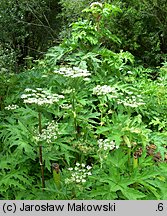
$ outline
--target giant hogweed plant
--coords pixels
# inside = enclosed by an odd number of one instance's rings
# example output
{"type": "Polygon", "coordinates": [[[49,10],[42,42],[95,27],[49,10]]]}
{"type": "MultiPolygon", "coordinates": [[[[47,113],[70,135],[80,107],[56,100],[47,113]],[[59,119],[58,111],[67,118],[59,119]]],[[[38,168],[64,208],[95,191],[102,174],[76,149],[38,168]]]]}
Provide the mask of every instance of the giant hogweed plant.
{"type": "Polygon", "coordinates": [[[24,107],[11,105],[6,107],[4,112],[9,114],[1,127],[1,140],[3,144],[1,155],[3,155],[1,181],[2,189],[2,198],[27,198],[25,190],[31,191],[30,198],[35,199],[35,194],[40,199],[44,198],[61,199],[92,199],[156,199],[165,198],[165,187],[166,177],[164,173],[166,166],[162,164],[156,165],[153,160],[146,155],[146,145],[153,141],[158,146],[162,145],[161,153],[165,153],[164,143],[165,137],[160,138],[162,143],[158,142],[157,135],[153,137],[152,131],[143,123],[141,112],[137,107],[143,107],[148,103],[139,97],[135,88],[130,85],[120,84],[120,82],[115,83],[108,81],[107,85],[96,85],[95,80],[91,81],[91,76],[87,70],[78,70],[78,75],[76,68],[64,68],[55,70],[54,75],[65,82],[62,82],[62,92],[65,97],[57,101],[58,92],[52,95],[46,91],[43,97],[43,89],[27,89],[25,94],[21,96],[24,101],[24,107]],[[43,147],[43,158],[45,173],[45,187],[43,191],[43,195],[40,193],[41,177],[39,170],[39,159],[38,141],[43,147]],[[61,171],[60,179],[58,175],[55,183],[59,186],[59,190],[55,185],[50,174],[50,168],[53,161],[59,162],[61,171]],[[40,106],[47,100],[50,106],[45,106],[40,109],[41,115],[42,134],[38,132],[39,123],[38,102],[40,106]],[[124,159],[124,166],[120,164],[116,166],[116,161],[119,156],[124,159]],[[119,179],[114,179],[117,172],[120,182],[117,186],[114,186],[119,179]],[[111,165],[111,157],[114,161],[110,172],[109,168],[111,165]],[[56,101],[56,105],[52,104],[53,97],[56,101]],[[17,154],[18,161],[13,162],[17,154]],[[101,180],[97,182],[97,173],[101,180]],[[36,189],[31,187],[32,184],[36,185],[36,189]],[[11,158],[7,163],[6,158],[11,158]],[[104,187],[102,192],[99,188],[104,187]],[[31,106],[25,104],[31,103],[31,106]],[[16,185],[19,180],[20,184],[16,185]],[[153,167],[152,171],[149,167],[153,167]],[[77,188],[73,186],[77,184],[77,188]],[[115,170],[113,175],[112,170],[115,170]],[[143,176],[140,180],[140,175],[143,176]]]}
{"type": "MultiPolygon", "coordinates": [[[[121,155],[121,151],[127,157],[125,158],[127,169],[129,174],[127,177],[126,183],[117,187],[113,196],[111,197],[108,191],[112,192],[112,184],[110,185],[108,180],[102,180],[102,184],[106,181],[106,192],[102,194],[109,199],[157,199],[161,197],[165,197],[163,190],[167,178],[161,173],[164,172],[160,169],[157,170],[152,158],[147,158],[146,147],[151,141],[150,137],[153,136],[151,132],[142,121],[142,116],[138,115],[134,118],[134,112],[140,112],[137,108],[145,105],[141,95],[137,94],[136,90],[129,86],[117,84],[114,88],[108,85],[101,86],[99,85],[92,89],[94,95],[98,96],[99,105],[96,101],[97,108],[99,107],[100,116],[99,126],[96,126],[97,129],[95,133],[98,135],[93,138],[99,139],[98,143],[92,140],[94,150],[92,156],[96,151],[94,158],[99,167],[100,174],[104,168],[107,154],[106,150],[108,150],[109,155],[113,149],[121,155]],[[143,180],[139,181],[135,179],[129,179],[132,174],[136,172],[137,169],[141,171],[135,175],[139,176],[143,171],[143,180]],[[147,169],[148,163],[152,164],[156,168],[152,170],[147,169]],[[140,187],[145,187],[147,190],[140,190],[140,187]],[[145,168],[149,174],[145,176],[145,168]],[[144,180],[148,179],[148,185],[144,180]],[[125,99],[124,94],[128,94],[125,99]],[[112,106],[115,102],[116,106],[112,106]],[[99,138],[103,136],[103,140],[99,138]]],[[[83,198],[85,193],[88,192],[88,197],[95,198],[100,197],[101,190],[96,193],[93,192],[90,178],[86,184],[85,179],[78,174],[76,178],[72,172],[71,181],[66,181],[69,185],[73,196],[77,198],[83,198]],[[72,185],[77,182],[78,187],[74,188],[72,185]]],[[[163,149],[161,152],[164,156],[165,149],[162,145],[163,149]]],[[[117,153],[112,156],[117,158],[117,153]]],[[[112,180],[112,175],[107,178],[112,180]]],[[[116,169],[117,175],[120,169],[116,169]]],[[[64,174],[69,173],[68,171],[64,171],[64,174]]],[[[78,167],[73,170],[77,171],[78,167]]],[[[155,144],[160,145],[156,141],[155,144]]],[[[166,166],[162,166],[164,170],[166,166]]],[[[104,179],[102,175],[100,179],[104,179]]],[[[116,184],[118,180],[114,180],[116,184]]],[[[73,171],[71,168],[68,170],[73,171]]],[[[86,174],[82,176],[86,176],[86,174]]]]}
{"type": "MultiPolygon", "coordinates": [[[[45,162],[45,166],[49,171],[50,167],[50,160],[63,160],[64,152],[73,150],[73,149],[63,144],[61,146],[62,154],[59,149],[61,140],[54,145],[55,140],[58,138],[55,134],[57,130],[57,135],[59,135],[60,128],[57,128],[57,124],[53,122],[47,125],[46,129],[42,129],[45,124],[47,120],[45,116],[42,112],[42,107],[46,104],[52,105],[54,102],[58,102],[64,96],[56,94],[52,94],[47,91],[40,88],[34,89],[25,89],[25,93],[20,96],[24,101],[25,104],[34,104],[36,109],[34,110],[26,107],[26,109],[19,107],[16,105],[10,105],[4,108],[9,112],[9,115],[12,111],[12,117],[7,117],[5,122],[1,125],[1,138],[4,146],[3,147],[2,155],[7,154],[1,158],[11,157],[11,155],[19,155],[25,163],[24,164],[27,162],[27,164],[32,163],[31,161],[35,160],[36,161],[39,156],[40,167],[41,166],[42,185],[43,191],[45,187],[44,170],[44,160],[45,162]],[[39,146],[39,153],[37,150],[37,146],[39,146]],[[38,128],[38,131],[35,129],[38,128]]],[[[7,183],[9,192],[12,186],[14,191],[17,187],[20,189],[25,190],[24,184],[28,179],[29,171],[34,168],[27,169],[27,179],[25,176],[25,179],[20,177],[21,179],[20,187],[16,184],[18,177],[14,175],[12,175],[12,171],[10,171],[10,165],[8,167],[9,177],[10,182],[6,181],[6,185],[7,183]],[[21,183],[24,185],[21,187],[21,183]]],[[[4,161],[2,160],[2,171],[4,168],[4,175],[2,175],[1,183],[3,187],[6,178],[4,177],[5,173],[6,165],[4,165],[11,162],[9,161],[3,165],[4,161]]],[[[13,170],[21,161],[19,160],[12,164],[13,170]]],[[[35,165],[34,174],[38,176],[38,166],[35,165]]],[[[68,161],[70,156],[71,155],[67,153],[65,157],[68,161]]],[[[17,189],[15,194],[17,197],[17,189]]],[[[33,183],[31,182],[27,187],[33,183]]],[[[34,184],[38,184],[37,182],[34,184]]],[[[35,163],[38,164],[38,162],[35,163]]]]}
{"type": "MultiPolygon", "coordinates": [[[[25,93],[21,95],[21,100],[23,98],[24,104],[29,104],[34,109],[35,107],[36,113],[35,111],[36,116],[34,124],[29,123],[32,121],[28,121],[26,126],[28,131],[28,123],[35,127],[38,125],[38,132],[31,130],[31,134],[28,134],[33,137],[33,141],[32,146],[34,143],[34,150],[39,142],[39,159],[41,167],[42,177],[42,188],[45,189],[44,170],[43,163],[45,160],[45,166],[49,171],[50,165],[51,160],[58,160],[63,162],[66,166],[72,156],[66,152],[69,151],[74,151],[74,149],[66,144],[68,137],[61,139],[61,136],[70,134],[72,131],[64,128],[71,126],[68,124],[55,124],[53,120],[51,123],[46,124],[47,120],[45,116],[46,112],[45,106],[48,105],[47,108],[49,111],[49,105],[52,106],[54,102],[59,102],[59,99],[64,99],[64,96],[56,94],[52,94],[48,91],[41,88],[32,89],[30,88],[25,89],[25,93]],[[45,118],[43,123],[43,117],[45,118]],[[65,159],[67,162],[66,164],[65,159]],[[45,126],[45,128],[42,127],[45,126]]],[[[72,95],[71,100],[64,103],[59,103],[57,114],[58,114],[60,110],[68,110],[71,106],[72,110],[72,117],[74,121],[74,128],[73,130],[74,134],[78,133],[77,132],[76,117],[76,100],[75,95],[78,90],[79,85],[75,85],[75,89],[69,89],[72,90],[72,95]],[[69,102],[72,104],[66,103],[69,102]]],[[[9,141],[10,145],[15,139],[15,143],[20,136],[13,134],[12,127],[10,123],[5,123],[3,129],[8,132],[3,131],[1,135],[4,144],[6,141],[6,137],[10,138],[9,141]],[[5,140],[3,140],[4,136],[5,140]]],[[[20,108],[16,105],[10,105],[5,108],[6,110],[13,113],[12,117],[20,119],[19,112],[22,111],[24,115],[24,109],[20,108]],[[18,113],[18,115],[15,114],[18,113]]],[[[77,73],[74,68],[72,71],[71,69],[70,79],[84,77],[90,76],[89,75],[88,71],[84,70],[84,71],[78,69],[77,73]]],[[[23,139],[22,144],[24,144],[23,149],[27,147],[27,153],[28,151],[28,146],[27,141],[23,139]]],[[[67,68],[65,73],[69,75],[69,74],[67,68]]],[[[51,108],[51,109],[55,115],[55,110],[51,108]]],[[[26,116],[32,119],[30,114],[26,116]]],[[[75,80],[71,82],[80,82],[75,80]]],[[[22,125],[20,126],[24,126],[24,120],[22,125]]],[[[25,110],[29,109],[27,106],[25,110]]],[[[69,115],[71,118],[70,111],[70,110],[69,115]]],[[[65,114],[64,111],[61,113],[65,114]]],[[[18,140],[18,145],[20,143],[18,140]]],[[[16,147],[16,152],[18,150],[16,147]]]]}
{"type": "Polygon", "coordinates": [[[21,95],[21,97],[24,101],[24,103],[29,104],[36,104],[37,106],[38,115],[38,119],[39,137],[40,137],[39,142],[39,160],[41,168],[42,183],[42,187],[44,190],[45,186],[44,171],[43,161],[43,157],[42,144],[40,143],[41,139],[43,138],[41,138],[43,134],[42,133],[42,121],[41,108],[39,108],[43,105],[53,104],[54,103],[60,101],[58,100],[65,97],[63,95],[53,94],[52,94],[49,92],[40,88],[36,88],[38,89],[25,89],[26,93],[21,95]]]}
{"type": "Polygon", "coordinates": [[[128,62],[133,63],[134,61],[133,57],[130,53],[121,51],[122,52],[116,53],[108,49],[106,45],[103,41],[111,40],[113,43],[120,42],[117,36],[113,34],[110,30],[107,25],[107,18],[114,16],[121,11],[118,7],[106,3],[102,4],[92,4],[86,9],[83,12],[87,14],[87,19],[81,20],[72,24],[72,32],[70,37],[66,39],[58,46],[52,47],[47,54],[47,60],[48,64],[54,66],[62,64],[68,64],[73,66],[77,66],[83,69],[87,69],[94,72],[98,73],[99,71],[104,73],[103,76],[107,76],[108,73],[120,76],[122,68],[126,66],[128,62]]]}
{"type": "Polygon", "coordinates": [[[166,103],[164,83],[160,89],[157,82],[152,83],[142,76],[143,69],[136,75],[137,69],[131,67],[129,63],[133,63],[133,58],[130,53],[121,52],[117,54],[105,47],[100,34],[97,28],[103,30],[102,26],[105,20],[104,12],[106,8],[108,16],[112,10],[108,10],[106,5],[93,5],[88,13],[94,13],[94,20],[80,21],[73,25],[72,39],[66,39],[60,46],[52,48],[47,54],[47,58],[38,63],[37,67],[25,74],[17,75],[23,83],[19,95],[23,98],[18,100],[18,85],[14,89],[12,96],[13,100],[7,97],[5,101],[7,106],[1,111],[0,115],[2,122],[0,136],[2,146],[0,150],[1,158],[0,190],[2,199],[106,199],[166,199],[166,166],[164,162],[166,150],[165,146],[166,140],[166,123],[162,121],[165,114],[159,108],[166,103]],[[152,157],[147,155],[146,147],[152,143],[155,145],[162,155],[161,162],[155,163],[152,157]],[[149,118],[145,119],[147,111],[151,111],[149,118]],[[51,172],[51,163],[53,168],[53,178],[51,172]],[[39,169],[39,157],[42,170],[39,169]],[[148,99],[153,92],[153,99],[148,99]],[[153,102],[159,101],[158,106],[153,102]],[[77,34],[77,32],[84,32],[84,34],[77,34]],[[43,184],[41,189],[41,175],[43,184]],[[163,94],[163,100],[159,96],[163,94]],[[155,130],[158,125],[159,131],[155,130]],[[100,20],[96,19],[100,15],[100,20]],[[26,92],[22,91],[26,87],[26,92]],[[17,100],[13,99],[16,95],[17,100]]]}

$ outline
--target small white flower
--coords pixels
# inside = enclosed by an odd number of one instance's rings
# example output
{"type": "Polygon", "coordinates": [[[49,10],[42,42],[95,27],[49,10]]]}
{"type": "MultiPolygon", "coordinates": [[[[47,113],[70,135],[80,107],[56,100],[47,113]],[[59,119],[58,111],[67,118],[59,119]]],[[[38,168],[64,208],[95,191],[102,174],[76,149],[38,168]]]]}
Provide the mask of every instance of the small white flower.
{"type": "Polygon", "coordinates": [[[117,92],[115,88],[113,87],[111,87],[107,85],[102,85],[104,86],[97,85],[97,86],[93,88],[93,94],[98,95],[105,95],[111,93],[113,94],[110,94],[110,96],[115,97],[117,96],[115,95],[117,92]]]}
{"type": "Polygon", "coordinates": [[[59,137],[57,135],[59,134],[59,130],[58,125],[56,122],[55,124],[53,120],[52,122],[47,123],[46,128],[47,129],[42,129],[42,134],[38,134],[37,139],[39,141],[44,141],[48,143],[52,143],[56,139],[59,137]]]}
{"type": "Polygon", "coordinates": [[[81,165],[84,169],[85,166],[86,165],[82,163],[81,165]]]}
{"type": "Polygon", "coordinates": [[[32,90],[33,89],[27,88],[26,87],[25,92],[28,92],[32,90]]]}
{"type": "Polygon", "coordinates": [[[24,101],[24,103],[27,103],[32,104],[32,103],[40,105],[49,104],[53,104],[54,102],[58,102],[60,98],[61,99],[65,97],[63,95],[53,94],[52,94],[48,91],[44,90],[41,88],[37,88],[35,89],[25,89],[25,92],[29,92],[29,94],[22,94],[21,97],[24,101]]]}
{"type": "Polygon", "coordinates": [[[81,175],[83,176],[81,177],[86,178],[87,174],[87,172],[86,172],[81,175]]]}
{"type": "Polygon", "coordinates": [[[69,68],[63,67],[58,70],[53,71],[58,74],[62,75],[66,77],[76,78],[79,77],[87,77],[91,75],[91,73],[85,69],[82,69],[77,67],[69,68]]]}
{"type": "Polygon", "coordinates": [[[8,106],[4,108],[7,110],[14,110],[20,107],[17,105],[11,104],[13,105],[8,105],[8,106]]]}
{"type": "Polygon", "coordinates": [[[90,81],[92,79],[88,78],[85,78],[82,80],[86,81],[90,81]]]}
{"type": "Polygon", "coordinates": [[[78,171],[78,167],[73,168],[76,170],[74,171],[78,171]]]}
{"type": "Polygon", "coordinates": [[[24,95],[21,95],[22,100],[23,99],[27,98],[27,95],[23,94],[24,95]]]}
{"type": "Polygon", "coordinates": [[[72,107],[71,103],[70,105],[66,104],[63,104],[59,106],[63,109],[68,109],[72,108],[72,107]]]}
{"type": "Polygon", "coordinates": [[[41,88],[36,88],[36,90],[41,91],[45,91],[41,88]]]}
{"type": "Polygon", "coordinates": [[[76,176],[76,175],[75,171],[74,173],[71,174],[73,178],[74,177],[76,176]]]}
{"type": "Polygon", "coordinates": [[[65,182],[71,183],[73,182],[76,183],[82,183],[86,182],[86,178],[91,175],[93,174],[89,171],[92,167],[88,165],[86,167],[86,165],[82,163],[83,164],[79,164],[77,161],[76,165],[73,170],[69,168],[68,169],[70,172],[71,170],[71,177],[68,178],[68,181],[65,182]],[[86,169],[84,168],[85,166],[86,168],[86,169]]]}
{"type": "Polygon", "coordinates": [[[132,95],[134,93],[130,91],[126,93],[128,93],[128,94],[132,95]]]}
{"type": "Polygon", "coordinates": [[[88,172],[87,175],[89,175],[89,176],[93,174],[90,172],[88,172]]]}
{"type": "Polygon", "coordinates": [[[76,179],[76,183],[80,183],[82,181],[80,179],[76,179]]]}
{"type": "Polygon", "coordinates": [[[128,71],[127,74],[133,74],[133,72],[132,71],[128,71]]]}
{"type": "Polygon", "coordinates": [[[92,167],[88,165],[87,164],[87,168],[86,166],[87,170],[93,169],[92,168],[92,167]]]}
{"type": "Polygon", "coordinates": [[[113,150],[115,147],[115,142],[114,141],[110,141],[109,139],[102,140],[104,139],[99,139],[98,141],[99,149],[101,149],[105,151],[109,150],[113,150]]]}

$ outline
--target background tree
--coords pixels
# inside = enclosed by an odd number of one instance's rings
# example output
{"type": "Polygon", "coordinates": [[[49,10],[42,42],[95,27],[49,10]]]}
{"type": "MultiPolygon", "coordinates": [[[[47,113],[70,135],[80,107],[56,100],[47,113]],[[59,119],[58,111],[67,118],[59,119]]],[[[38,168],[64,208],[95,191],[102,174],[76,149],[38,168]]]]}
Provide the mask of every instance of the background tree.
{"type": "Polygon", "coordinates": [[[167,25],[167,4],[165,0],[161,0],[159,1],[155,0],[151,0],[145,1],[146,0],[138,1],[132,1],[127,0],[123,1],[115,1],[117,3],[119,2],[121,8],[123,12],[116,17],[114,21],[115,21],[115,25],[114,29],[119,36],[122,42],[120,48],[129,51],[139,60],[147,66],[157,66],[166,59],[167,45],[166,47],[167,35],[166,29],[167,25]]]}
{"type": "Polygon", "coordinates": [[[1,66],[18,72],[20,66],[26,66],[31,58],[40,57],[47,49],[51,45],[56,42],[56,40],[59,28],[60,22],[58,22],[56,17],[60,9],[57,1],[49,0],[45,0],[41,1],[37,0],[24,1],[11,0],[7,1],[3,0],[0,3],[0,26],[1,30],[0,39],[0,43],[2,55],[2,59],[0,62],[1,66]],[[5,56],[9,57],[4,62],[5,56]],[[10,58],[11,61],[9,63],[11,65],[7,65],[10,58]]]}
{"type": "MultiPolygon", "coordinates": [[[[123,11],[118,16],[108,19],[107,25],[106,27],[120,38],[121,42],[120,44],[115,46],[112,42],[107,41],[109,47],[113,50],[118,51],[122,49],[126,51],[130,51],[139,61],[145,64],[145,66],[152,66],[154,67],[158,65],[166,59],[167,45],[166,47],[167,35],[166,29],[167,25],[167,4],[165,0],[159,0],[161,1],[153,0],[144,0],[140,1],[128,0],[123,1],[117,0],[104,0],[106,1],[100,0],[101,3],[107,2],[120,7],[123,11]]],[[[81,16],[81,12],[83,8],[91,4],[94,1],[83,1],[81,0],[76,2],[75,0],[71,1],[65,0],[60,0],[61,10],[60,16],[63,21],[63,25],[61,29],[61,35],[69,35],[69,23],[77,20],[78,16],[81,16]]]]}

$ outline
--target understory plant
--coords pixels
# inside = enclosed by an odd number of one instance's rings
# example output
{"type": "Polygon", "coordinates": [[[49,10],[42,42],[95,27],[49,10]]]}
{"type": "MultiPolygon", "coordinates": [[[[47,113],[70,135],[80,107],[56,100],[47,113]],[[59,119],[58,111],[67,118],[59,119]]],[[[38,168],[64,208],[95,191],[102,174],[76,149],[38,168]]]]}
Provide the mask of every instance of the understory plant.
{"type": "Polygon", "coordinates": [[[116,52],[108,48],[105,42],[109,40],[115,43],[121,43],[108,27],[107,20],[121,12],[120,8],[107,3],[94,3],[82,12],[87,13],[87,19],[81,19],[72,24],[71,38],[66,38],[60,45],[49,49],[44,59],[38,61],[31,70],[15,75],[14,81],[10,78],[7,84],[8,92],[3,99],[3,103],[0,113],[0,171],[0,199],[98,199],[133,200],[166,199],[167,189],[166,183],[167,157],[166,143],[167,139],[166,109],[167,101],[166,96],[167,86],[164,72],[166,68],[164,64],[157,80],[151,80],[150,75],[150,70],[135,64],[135,58],[128,52],[123,51],[116,52]],[[10,81],[13,87],[9,86],[10,81]]]}

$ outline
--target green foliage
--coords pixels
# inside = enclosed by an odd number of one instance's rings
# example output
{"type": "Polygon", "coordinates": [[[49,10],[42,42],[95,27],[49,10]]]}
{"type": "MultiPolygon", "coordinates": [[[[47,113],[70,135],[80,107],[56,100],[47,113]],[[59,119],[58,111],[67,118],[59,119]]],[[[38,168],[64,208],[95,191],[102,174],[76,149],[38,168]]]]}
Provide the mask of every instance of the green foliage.
{"type": "Polygon", "coordinates": [[[144,1],[132,1],[126,0],[122,2],[117,0],[113,1],[119,4],[122,10],[120,16],[115,19],[115,32],[118,33],[122,43],[120,48],[127,50],[137,57],[137,59],[141,61],[145,64],[151,66],[157,66],[162,62],[166,60],[166,30],[165,26],[167,25],[166,12],[166,8],[167,6],[166,1],[162,0],[158,1],[152,0],[148,1],[142,0],[144,1]]]}
{"type": "Polygon", "coordinates": [[[56,37],[59,27],[56,23],[56,16],[60,10],[57,2],[50,0],[40,1],[36,0],[26,1],[25,0],[21,1],[10,0],[8,1],[2,0],[0,3],[0,15],[1,19],[0,22],[0,26],[2,33],[0,37],[1,56],[0,63],[1,68],[10,72],[17,72],[24,67],[29,68],[32,66],[31,63],[32,60],[42,55],[47,48],[52,44],[56,37]],[[42,35],[45,34],[45,37],[42,35]]]}
{"type": "MultiPolygon", "coordinates": [[[[101,169],[96,168],[95,175],[98,175],[98,179],[94,176],[90,177],[92,185],[92,189],[90,194],[91,198],[100,199],[126,199],[130,200],[143,199],[147,199],[147,197],[154,199],[159,199],[160,197],[158,191],[163,189],[164,182],[157,180],[157,177],[161,175],[161,172],[155,167],[148,168],[148,166],[146,171],[145,168],[145,162],[146,158],[142,158],[137,169],[132,170],[134,171],[130,171],[130,167],[128,170],[128,156],[120,149],[113,151],[106,159],[101,169]],[[154,188],[152,185],[155,182],[160,182],[159,187],[154,188]]],[[[151,162],[154,167],[153,162],[150,161],[151,166],[151,162]]]]}
{"type": "Polygon", "coordinates": [[[59,3],[59,4],[61,7],[61,11],[58,16],[59,20],[62,20],[62,27],[60,33],[60,38],[63,39],[68,35],[70,34],[70,27],[69,27],[71,23],[77,21],[78,17],[80,17],[81,11],[92,1],[88,0],[77,0],[79,1],[73,0],[72,1],[66,0],[60,0],[59,3]]]}
{"type": "MultiPolygon", "coordinates": [[[[146,65],[151,66],[156,66],[166,60],[166,32],[165,27],[167,23],[166,14],[166,9],[167,5],[165,0],[155,1],[156,0],[144,1],[131,1],[127,0],[123,1],[117,0],[112,1],[98,1],[99,5],[102,3],[106,5],[105,9],[98,7],[93,6],[93,9],[88,8],[84,11],[90,12],[91,20],[102,20],[106,19],[107,21],[104,26],[103,30],[107,29],[106,35],[109,29],[114,34],[119,38],[119,46],[114,44],[111,40],[105,40],[103,41],[107,47],[113,50],[119,51],[121,49],[131,52],[138,60],[146,65]],[[97,15],[101,13],[102,10],[104,15],[102,19],[97,15]],[[111,12],[112,10],[115,16],[111,17],[111,12]]],[[[81,11],[86,7],[88,7],[88,4],[91,5],[92,1],[75,1],[61,0],[60,2],[62,9],[62,13],[60,17],[64,20],[63,28],[61,32],[63,36],[67,36],[67,34],[69,38],[70,33],[69,24],[77,20],[81,15],[81,11]]],[[[81,16],[84,17],[84,14],[81,16]]]]}
{"type": "Polygon", "coordinates": [[[11,75],[3,73],[0,79],[2,86],[0,93],[3,97],[0,101],[1,105],[0,116],[0,199],[106,199],[135,200],[166,199],[166,191],[167,171],[166,156],[167,152],[166,147],[167,136],[166,131],[167,126],[166,117],[167,98],[166,63],[159,69],[156,79],[152,78],[153,69],[135,65],[135,57],[130,53],[122,50],[116,51],[115,47],[121,42],[111,29],[107,22],[109,18],[115,19],[121,11],[118,6],[106,3],[85,8],[87,19],[81,19],[71,25],[71,36],[67,38],[58,46],[51,47],[48,51],[45,58],[36,62],[31,69],[19,74],[11,75]],[[59,164],[60,172],[52,173],[51,164],[59,164]],[[41,177],[44,177],[45,187],[41,188],[41,177]],[[113,50],[108,44],[108,40],[112,44],[113,50]],[[41,171],[41,165],[43,169],[43,175],[41,171]],[[97,19],[100,14],[100,20],[97,19]]]}

